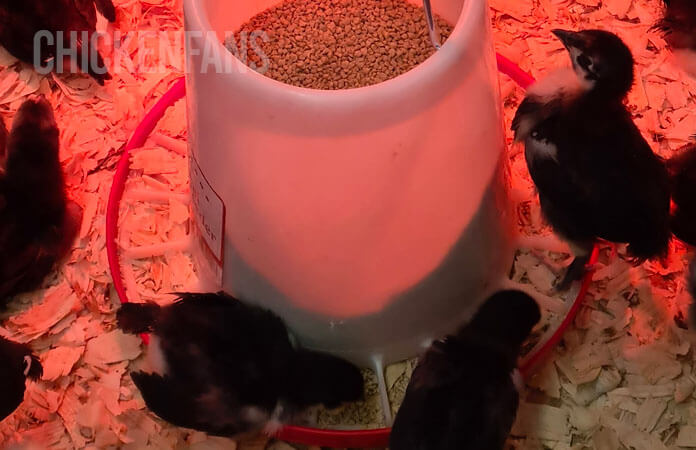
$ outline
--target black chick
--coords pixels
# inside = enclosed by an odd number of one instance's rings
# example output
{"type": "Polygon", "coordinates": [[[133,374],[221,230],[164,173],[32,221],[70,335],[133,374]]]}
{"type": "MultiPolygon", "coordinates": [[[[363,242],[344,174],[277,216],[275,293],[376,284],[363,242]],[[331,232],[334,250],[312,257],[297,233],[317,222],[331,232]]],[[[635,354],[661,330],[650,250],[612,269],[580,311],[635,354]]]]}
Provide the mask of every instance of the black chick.
{"type": "MultiPolygon", "coordinates": [[[[77,47],[74,61],[101,85],[111,78],[99,53],[92,45],[92,36],[96,31],[95,0],[0,0],[0,43],[14,56],[27,64],[44,66],[51,59],[57,56],[57,45],[65,49],[72,49],[71,40],[71,32],[77,32],[77,47]],[[39,54],[35,56],[35,36],[44,29],[52,34],[52,40],[44,38],[40,40],[39,54]],[[87,32],[88,42],[82,42],[83,32],[87,32]],[[81,67],[84,58],[88,61],[87,67],[81,67]],[[60,42],[57,32],[63,32],[60,42]],[[83,57],[83,52],[88,52],[87,59],[83,57]]],[[[96,0],[97,7],[109,20],[115,20],[115,9],[111,0],[96,0]]]]}
{"type": "Polygon", "coordinates": [[[665,6],[662,18],[655,24],[655,28],[659,29],[668,45],[678,57],[683,68],[693,75],[696,75],[696,33],[693,32],[696,28],[696,3],[692,0],[664,0],[665,6]]]}
{"type": "Polygon", "coordinates": [[[675,237],[689,245],[696,247],[696,145],[691,145],[667,162],[667,166],[672,184],[672,199],[674,206],[671,217],[671,228],[675,237]]]}
{"type": "Polygon", "coordinates": [[[537,303],[528,295],[518,290],[500,291],[488,299],[468,324],[443,340],[434,342],[419,362],[414,371],[391,431],[390,450],[489,450],[502,449],[516,416],[519,400],[515,378],[519,375],[516,365],[522,345],[541,316],[537,303]]]}
{"type": "Polygon", "coordinates": [[[569,52],[573,67],[555,72],[532,86],[517,111],[512,124],[516,141],[524,142],[527,165],[538,192],[543,214],[558,235],[568,241],[575,256],[558,288],[564,290],[583,275],[593,246],[598,239],[619,243],[628,243],[628,254],[639,260],[661,257],[667,255],[671,234],[669,228],[670,195],[668,174],[663,161],[655,155],[635,125],[623,101],[632,87],[634,60],[628,47],[614,34],[599,29],[576,32],[552,30],[569,52]]]}
{"type": "Polygon", "coordinates": [[[68,253],[80,227],[82,211],[79,206],[67,199],[63,174],[59,158],[59,133],[50,103],[42,95],[24,102],[16,114],[7,140],[6,157],[4,171],[0,176],[0,248],[4,254],[0,261],[0,307],[11,296],[38,288],[56,263],[68,253]]]}
{"type": "Polygon", "coordinates": [[[148,353],[154,373],[134,372],[131,376],[150,410],[166,421],[178,426],[199,430],[213,435],[237,438],[262,431],[273,435],[282,424],[297,418],[307,407],[319,404],[332,408],[344,402],[359,400],[363,394],[363,377],[355,366],[339,358],[310,351],[293,349],[284,322],[270,311],[244,303],[223,293],[182,294],[176,302],[164,308],[153,304],[124,304],[117,314],[119,327],[129,333],[152,333],[148,353]]]}
{"type": "Polygon", "coordinates": [[[16,343],[0,337],[0,384],[2,392],[0,396],[0,420],[5,419],[17,409],[24,399],[25,385],[26,378],[38,381],[41,377],[43,373],[43,369],[38,358],[27,345],[16,343]]]}

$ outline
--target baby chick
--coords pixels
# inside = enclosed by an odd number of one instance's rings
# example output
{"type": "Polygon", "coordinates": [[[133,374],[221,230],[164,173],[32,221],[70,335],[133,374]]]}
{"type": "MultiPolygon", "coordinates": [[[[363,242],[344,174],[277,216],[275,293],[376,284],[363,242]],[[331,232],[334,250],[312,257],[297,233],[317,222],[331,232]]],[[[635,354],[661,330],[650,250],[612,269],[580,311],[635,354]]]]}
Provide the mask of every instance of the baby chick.
{"type": "Polygon", "coordinates": [[[419,362],[414,371],[391,431],[390,450],[494,450],[502,448],[516,416],[519,401],[517,361],[522,345],[541,316],[537,303],[524,292],[509,290],[496,293],[485,302],[470,322],[443,340],[434,342],[419,362]]]}
{"type": "Polygon", "coordinates": [[[149,409],[163,419],[175,425],[194,429],[214,435],[238,438],[262,431],[272,436],[283,424],[295,419],[310,406],[321,404],[332,409],[344,402],[358,400],[363,394],[363,379],[359,369],[339,358],[307,350],[293,348],[284,322],[270,311],[244,303],[223,293],[182,294],[175,303],[164,307],[153,304],[123,304],[117,315],[119,327],[129,333],[152,333],[147,355],[153,372],[138,371],[131,374],[149,409]]]}
{"type": "Polygon", "coordinates": [[[669,224],[670,196],[668,175],[663,161],[656,156],[635,125],[623,101],[630,90],[634,79],[634,60],[628,47],[614,34],[599,30],[570,31],[553,30],[570,55],[573,68],[558,70],[531,86],[517,111],[512,124],[516,141],[524,143],[527,166],[538,192],[543,214],[558,235],[569,243],[575,257],[557,289],[564,290],[583,276],[593,245],[600,239],[617,243],[627,243],[629,255],[639,260],[661,257],[667,254],[671,235],[669,224]]]}
{"type": "Polygon", "coordinates": [[[68,253],[80,227],[82,211],[80,207],[67,199],[62,169],[59,159],[59,132],[50,103],[41,95],[23,103],[16,114],[7,141],[3,171],[0,177],[0,248],[4,254],[0,261],[0,306],[15,294],[37,289],[56,263],[68,253]]]}

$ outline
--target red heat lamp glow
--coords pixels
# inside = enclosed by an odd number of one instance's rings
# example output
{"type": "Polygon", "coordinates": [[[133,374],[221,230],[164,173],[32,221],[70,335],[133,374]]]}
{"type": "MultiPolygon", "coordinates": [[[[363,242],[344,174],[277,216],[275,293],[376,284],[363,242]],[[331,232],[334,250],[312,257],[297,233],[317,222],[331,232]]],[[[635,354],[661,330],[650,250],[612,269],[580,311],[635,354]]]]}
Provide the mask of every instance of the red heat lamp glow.
{"type": "MultiPolygon", "coordinates": [[[[146,115],[125,147],[116,170],[107,205],[106,226],[106,243],[109,266],[115,289],[122,303],[128,303],[125,287],[121,275],[117,242],[118,228],[119,208],[129,170],[129,156],[131,150],[142,147],[168,108],[185,96],[185,80],[182,76],[174,85],[155,105],[146,115]]],[[[388,447],[390,428],[348,431],[323,429],[295,426],[284,426],[275,437],[282,440],[299,444],[312,446],[348,448],[365,448],[388,447]]],[[[593,271],[589,271],[584,278],[577,296],[563,321],[548,341],[520,367],[522,374],[528,376],[532,368],[547,356],[560,340],[566,330],[573,321],[583,301],[592,280],[593,271]]],[[[521,87],[525,89],[534,82],[534,78],[502,55],[496,53],[498,70],[511,78],[521,87]]],[[[596,263],[598,256],[598,248],[594,247],[589,264],[596,263]]],[[[143,333],[141,337],[146,345],[149,341],[149,336],[143,333]]]]}

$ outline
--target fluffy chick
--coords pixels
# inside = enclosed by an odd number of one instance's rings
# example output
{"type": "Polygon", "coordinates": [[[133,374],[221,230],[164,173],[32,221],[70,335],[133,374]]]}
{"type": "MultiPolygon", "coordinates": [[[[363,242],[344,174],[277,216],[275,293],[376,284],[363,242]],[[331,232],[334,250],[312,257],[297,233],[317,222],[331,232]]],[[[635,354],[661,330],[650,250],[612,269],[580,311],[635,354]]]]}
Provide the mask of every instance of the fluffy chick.
{"type": "Polygon", "coordinates": [[[141,371],[130,374],[149,408],[162,419],[175,425],[194,429],[214,435],[237,438],[262,431],[272,435],[285,423],[294,420],[309,406],[320,404],[332,408],[344,402],[359,400],[363,393],[363,379],[359,370],[351,364],[339,358],[306,350],[295,350],[291,344],[286,327],[282,320],[270,311],[244,303],[223,293],[184,294],[172,305],[161,307],[154,304],[124,304],[117,313],[118,326],[128,333],[152,333],[148,352],[152,373],[141,371]]]}
{"type": "Polygon", "coordinates": [[[502,448],[516,416],[519,400],[516,379],[519,375],[516,365],[522,345],[541,316],[537,303],[526,294],[519,291],[509,290],[496,293],[485,302],[470,322],[454,334],[432,344],[415,369],[392,428],[390,443],[390,450],[494,450],[502,448]]]}
{"type": "Polygon", "coordinates": [[[0,247],[4,254],[0,261],[0,306],[15,294],[37,289],[56,263],[68,253],[79,229],[82,212],[80,207],[67,199],[63,174],[59,158],[59,132],[50,103],[41,95],[23,103],[15,117],[8,137],[3,172],[0,176],[0,247]]]}
{"type": "Polygon", "coordinates": [[[628,254],[640,260],[663,257],[668,251],[671,234],[669,226],[670,192],[668,175],[663,161],[654,153],[637,128],[623,101],[631,88],[634,76],[634,60],[628,47],[614,34],[599,30],[570,31],[554,30],[554,34],[561,40],[570,55],[572,68],[557,71],[531,86],[517,111],[512,124],[516,141],[524,143],[527,166],[538,192],[543,214],[558,235],[569,242],[575,257],[558,288],[563,290],[582,277],[593,246],[598,239],[619,243],[628,243],[628,254]]]}

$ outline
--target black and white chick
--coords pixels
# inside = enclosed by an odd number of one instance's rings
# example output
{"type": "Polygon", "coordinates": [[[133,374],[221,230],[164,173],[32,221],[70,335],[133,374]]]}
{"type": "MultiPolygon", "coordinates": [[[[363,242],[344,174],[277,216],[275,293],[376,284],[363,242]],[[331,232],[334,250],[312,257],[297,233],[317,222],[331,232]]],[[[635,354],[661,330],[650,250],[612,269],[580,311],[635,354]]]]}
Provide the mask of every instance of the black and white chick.
{"type": "Polygon", "coordinates": [[[674,206],[671,216],[671,228],[675,237],[688,245],[696,247],[696,145],[690,145],[668,160],[667,166],[672,184],[672,201],[674,206]]]}
{"type": "Polygon", "coordinates": [[[0,306],[16,294],[38,289],[55,264],[65,257],[70,250],[81,225],[82,211],[78,205],[67,198],[63,172],[59,158],[59,132],[51,105],[44,96],[37,96],[24,102],[15,115],[7,140],[0,179],[0,247],[2,254],[0,261],[0,306]]]}
{"type": "Polygon", "coordinates": [[[491,450],[502,449],[515,419],[519,402],[519,390],[523,385],[519,372],[516,368],[521,346],[541,317],[539,307],[534,299],[520,291],[509,290],[496,293],[485,302],[469,323],[458,330],[455,334],[433,343],[419,362],[413,373],[402,404],[397,413],[390,436],[390,450],[491,450]]]}
{"type": "Polygon", "coordinates": [[[14,342],[1,337],[0,338],[0,420],[4,419],[13,413],[20,405],[23,401],[26,387],[26,378],[37,381],[42,377],[43,369],[38,358],[27,345],[14,342]]]}
{"type": "Polygon", "coordinates": [[[663,0],[664,4],[664,9],[662,17],[657,22],[655,26],[662,34],[666,42],[676,57],[678,62],[686,72],[693,76],[696,76],[696,33],[693,32],[696,28],[696,3],[692,0],[663,0]]]}
{"type": "Polygon", "coordinates": [[[77,45],[73,62],[82,68],[101,85],[112,78],[105,66],[103,58],[92,44],[92,37],[96,30],[96,9],[110,21],[114,21],[116,17],[115,8],[111,0],[0,0],[0,44],[19,60],[33,66],[37,60],[42,66],[57,56],[57,46],[66,49],[72,49],[70,32],[77,32],[77,45]],[[35,35],[44,30],[52,33],[52,39],[41,38],[40,54],[36,56],[35,35]],[[87,32],[88,42],[83,42],[83,32],[87,32]],[[62,41],[58,42],[58,32],[62,32],[62,41]],[[88,66],[82,67],[82,60],[87,60],[88,66]]]}
{"type": "Polygon", "coordinates": [[[623,102],[632,86],[634,78],[634,60],[628,47],[615,34],[600,30],[569,31],[553,30],[570,55],[573,67],[553,72],[530,87],[512,122],[516,142],[524,142],[527,166],[539,195],[543,215],[558,235],[569,243],[575,257],[557,288],[562,291],[584,275],[593,245],[600,239],[616,243],[627,243],[629,256],[641,260],[663,257],[667,254],[671,235],[669,228],[670,195],[668,174],[663,160],[654,153],[634,123],[630,114],[623,102]]]}
{"type": "Polygon", "coordinates": [[[260,307],[246,304],[224,293],[182,294],[173,304],[163,307],[152,304],[123,304],[117,315],[118,326],[127,333],[152,333],[147,355],[151,374],[143,370],[131,373],[132,380],[140,391],[148,408],[162,419],[174,425],[232,438],[249,437],[260,432],[273,436],[284,424],[296,419],[309,407],[322,404],[330,409],[363,397],[364,381],[359,369],[340,358],[311,351],[293,348],[284,322],[273,313],[260,307]]]}

